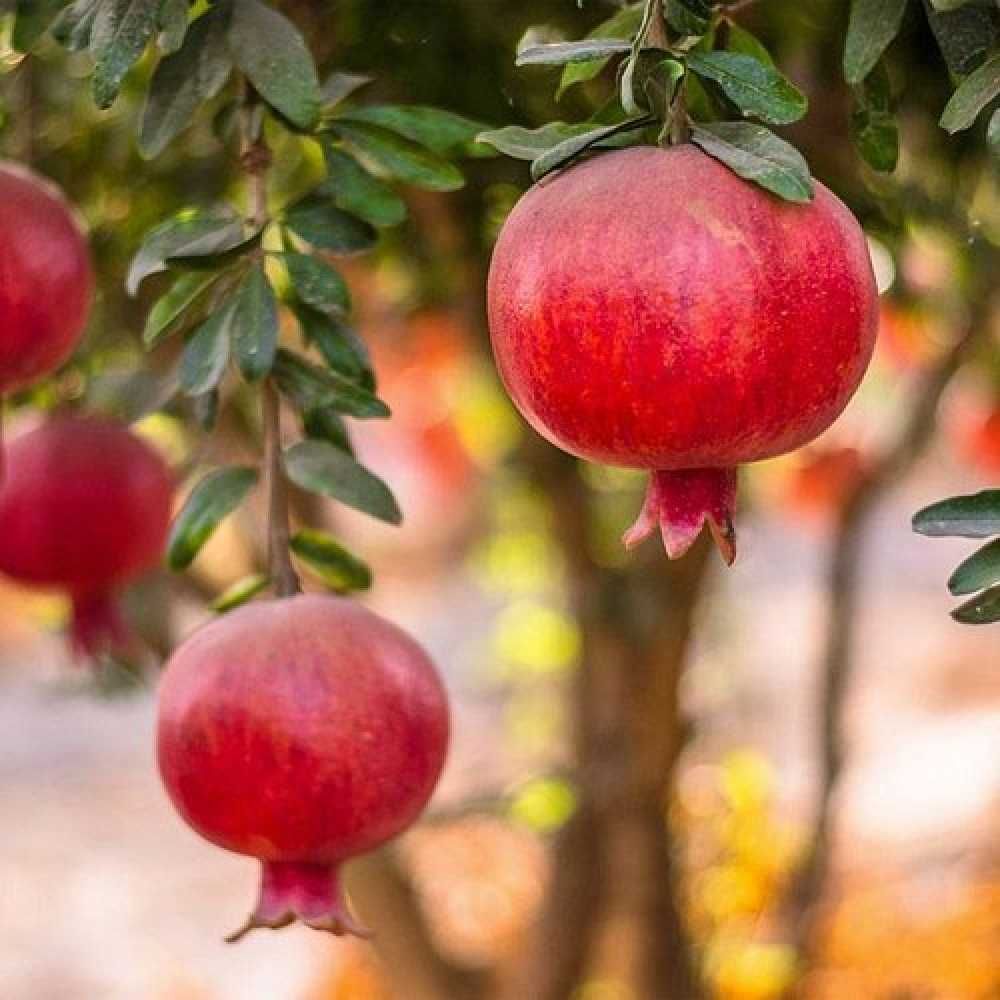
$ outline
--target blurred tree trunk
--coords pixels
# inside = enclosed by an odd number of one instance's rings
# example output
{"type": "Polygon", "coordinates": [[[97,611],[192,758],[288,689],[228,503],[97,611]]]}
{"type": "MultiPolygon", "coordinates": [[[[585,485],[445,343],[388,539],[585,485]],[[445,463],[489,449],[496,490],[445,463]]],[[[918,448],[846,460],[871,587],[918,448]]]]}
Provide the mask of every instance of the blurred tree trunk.
{"type": "Polygon", "coordinates": [[[528,457],[533,474],[553,500],[560,541],[569,571],[573,604],[583,632],[583,652],[572,696],[579,808],[556,843],[553,854],[553,879],[524,960],[502,993],[503,997],[565,1000],[589,973],[622,983],[638,997],[689,1000],[701,996],[677,897],[676,849],[667,820],[676,764],[686,736],[678,693],[700,587],[709,556],[708,544],[699,544],[686,559],[672,564],[653,546],[626,571],[601,569],[588,556],[588,497],[572,459],[538,443],[528,457]]]}

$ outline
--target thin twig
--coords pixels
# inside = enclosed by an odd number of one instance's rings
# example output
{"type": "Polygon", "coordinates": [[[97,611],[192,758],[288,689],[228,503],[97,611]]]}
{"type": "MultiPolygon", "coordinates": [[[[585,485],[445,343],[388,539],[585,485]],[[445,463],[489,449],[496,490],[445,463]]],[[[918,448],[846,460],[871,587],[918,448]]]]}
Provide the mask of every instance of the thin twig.
{"type": "Polygon", "coordinates": [[[291,596],[301,592],[301,584],[292,564],[290,554],[290,536],[287,482],[282,454],[280,423],[280,398],[271,378],[266,378],[261,387],[265,445],[265,461],[268,496],[268,558],[270,575],[275,593],[281,597],[291,596]]]}

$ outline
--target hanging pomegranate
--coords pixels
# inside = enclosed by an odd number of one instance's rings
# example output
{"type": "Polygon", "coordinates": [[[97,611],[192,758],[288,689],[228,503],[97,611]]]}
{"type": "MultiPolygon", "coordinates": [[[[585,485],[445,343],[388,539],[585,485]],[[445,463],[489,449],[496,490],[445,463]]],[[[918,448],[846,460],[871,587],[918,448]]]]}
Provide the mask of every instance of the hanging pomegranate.
{"type": "Polygon", "coordinates": [[[235,940],[257,927],[279,928],[296,921],[337,934],[367,934],[349,914],[338,874],[344,861],[375,848],[412,824],[427,803],[444,763],[449,729],[446,696],[434,667],[424,651],[401,629],[351,600],[329,596],[301,595],[249,604],[201,628],[174,653],[166,669],[160,689],[157,750],[161,776],[175,807],[194,830],[221,847],[260,859],[262,867],[259,901],[245,925],[228,939],[235,940]]]}
{"type": "Polygon", "coordinates": [[[127,633],[116,605],[115,594],[123,585],[157,565],[162,556],[171,514],[172,485],[170,472],[156,451],[118,422],[94,416],[60,415],[9,443],[4,454],[4,474],[0,482],[0,572],[26,584],[64,589],[73,601],[72,642],[77,653],[92,656],[105,647],[123,644],[127,633]]]}
{"type": "Polygon", "coordinates": [[[747,182],[692,145],[664,148],[640,147],[600,154],[537,184],[519,202],[504,225],[494,253],[489,279],[489,322],[498,369],[516,405],[539,433],[566,451],[592,461],[650,470],[650,482],[643,510],[623,541],[631,548],[659,527],[669,557],[682,556],[707,523],[727,563],[735,558],[734,516],[738,466],[785,453],[810,441],[834,421],[858,387],[873,351],[877,319],[877,291],[864,234],[847,208],[819,183],[809,204],[788,203],[747,182]]]}

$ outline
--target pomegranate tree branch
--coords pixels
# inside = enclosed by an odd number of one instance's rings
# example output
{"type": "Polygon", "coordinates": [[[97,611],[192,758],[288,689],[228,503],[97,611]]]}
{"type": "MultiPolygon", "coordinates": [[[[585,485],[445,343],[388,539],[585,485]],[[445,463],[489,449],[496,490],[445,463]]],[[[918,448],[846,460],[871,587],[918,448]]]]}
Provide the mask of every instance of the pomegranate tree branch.
{"type": "Polygon", "coordinates": [[[897,443],[859,481],[840,509],[828,574],[830,608],[822,666],[822,685],[818,710],[820,733],[820,762],[819,797],[809,842],[809,851],[791,883],[786,902],[786,914],[793,941],[807,965],[816,948],[817,908],[827,887],[831,865],[832,845],[833,797],[846,760],[845,707],[854,672],[853,648],[857,629],[858,591],[867,517],[882,497],[910,471],[933,437],[937,410],[942,396],[977,335],[988,326],[990,313],[987,305],[974,313],[959,338],[924,376],[914,395],[912,410],[897,443]]]}
{"type": "Polygon", "coordinates": [[[265,461],[268,496],[268,551],[269,571],[275,593],[281,597],[293,596],[301,591],[301,584],[291,562],[288,493],[282,453],[280,422],[280,398],[271,378],[266,378],[261,386],[265,444],[265,461]]]}

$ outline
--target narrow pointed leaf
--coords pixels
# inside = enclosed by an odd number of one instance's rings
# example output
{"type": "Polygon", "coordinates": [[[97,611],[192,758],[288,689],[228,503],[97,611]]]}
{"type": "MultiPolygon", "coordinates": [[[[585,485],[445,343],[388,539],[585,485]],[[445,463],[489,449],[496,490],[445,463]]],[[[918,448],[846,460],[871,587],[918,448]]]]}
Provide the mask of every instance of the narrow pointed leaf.
{"type": "Polygon", "coordinates": [[[186,323],[188,311],[202,305],[206,294],[218,278],[218,274],[193,274],[181,275],[166,293],[158,300],[148,314],[142,337],[144,345],[150,350],[167,337],[179,331],[186,323]]]}
{"type": "Polygon", "coordinates": [[[952,11],[936,11],[925,1],[925,9],[930,26],[949,70],[953,75],[962,76],[970,73],[983,63],[1000,39],[1000,8],[986,0],[968,4],[952,11]]]}
{"type": "Polygon", "coordinates": [[[213,390],[219,385],[227,366],[230,354],[230,337],[234,305],[230,302],[220,308],[194,332],[186,344],[182,356],[180,375],[180,386],[187,395],[200,396],[213,390]]]}
{"type": "Polygon", "coordinates": [[[524,49],[517,55],[516,65],[520,67],[536,65],[563,65],[607,58],[614,55],[627,53],[631,48],[631,42],[622,39],[596,38],[572,42],[564,42],[534,46],[524,49]]]}
{"type": "Polygon", "coordinates": [[[230,54],[264,100],[298,128],[309,130],[317,124],[322,100],[318,77],[311,53],[299,31],[289,19],[261,0],[235,0],[228,34],[230,54]]]}
{"type": "Polygon", "coordinates": [[[567,165],[588,150],[604,141],[622,133],[635,131],[649,124],[653,119],[647,116],[620,123],[589,130],[583,134],[567,139],[547,151],[532,162],[531,173],[533,180],[539,180],[549,172],[567,165]]]}
{"type": "Polygon", "coordinates": [[[898,35],[908,0],[852,0],[843,60],[844,77],[852,85],[860,83],[874,67],[889,45],[898,35]]]}
{"type": "Polygon", "coordinates": [[[706,0],[664,0],[665,13],[670,26],[681,35],[690,36],[700,36],[706,33],[710,24],[711,10],[706,0]]]}
{"type": "Polygon", "coordinates": [[[1000,53],[998,53],[964,79],[958,87],[947,104],[940,120],[941,127],[951,134],[971,127],[982,110],[1000,94],[1000,53]]]}
{"type": "Polygon", "coordinates": [[[189,126],[201,104],[215,96],[231,75],[232,63],[224,43],[226,27],[226,8],[219,6],[213,8],[193,23],[177,51],[160,60],[152,78],[140,125],[139,148],[144,157],[150,159],[160,154],[174,138],[189,126]]]}
{"type": "Polygon", "coordinates": [[[772,66],[744,53],[724,51],[700,52],[695,51],[688,54],[687,65],[693,72],[718,84],[727,97],[746,115],[751,115],[771,124],[789,124],[798,120],[805,114],[808,104],[806,96],[772,66]]]}
{"type": "Polygon", "coordinates": [[[167,547],[168,565],[175,570],[185,569],[190,564],[222,520],[239,506],[259,479],[257,471],[248,467],[227,467],[208,474],[192,491],[172,526],[167,547]]]}
{"type": "Polygon", "coordinates": [[[384,482],[342,451],[324,442],[308,439],[285,451],[285,465],[288,476],[295,484],[308,491],[328,496],[387,523],[400,524],[403,517],[391,492],[384,482]]]}
{"type": "Polygon", "coordinates": [[[338,317],[307,308],[297,307],[295,312],[305,339],[317,348],[330,368],[366,389],[373,392],[375,388],[375,375],[367,346],[358,334],[338,317]]]}
{"type": "Polygon", "coordinates": [[[951,613],[953,620],[963,624],[990,624],[1000,621],[1000,586],[990,588],[959,607],[951,613]]]}
{"type": "Polygon", "coordinates": [[[312,194],[305,197],[288,208],[284,214],[284,224],[307,243],[317,248],[343,254],[361,253],[371,249],[377,241],[377,233],[371,224],[338,208],[330,199],[321,194],[312,194]]]}
{"type": "Polygon", "coordinates": [[[288,252],[280,254],[280,258],[287,269],[292,286],[299,300],[306,305],[323,313],[346,313],[350,311],[351,303],[349,288],[340,273],[320,258],[312,255],[288,252]]]}
{"type": "Polygon", "coordinates": [[[343,72],[335,72],[328,77],[321,86],[321,98],[325,109],[331,109],[355,92],[373,81],[372,76],[343,72]]]}
{"type": "Polygon", "coordinates": [[[147,277],[165,271],[171,258],[190,256],[199,253],[215,254],[231,249],[246,239],[245,230],[241,219],[231,210],[227,208],[209,212],[185,212],[167,220],[150,231],[145,237],[131,264],[126,281],[128,295],[134,296],[143,280],[147,277]]]}
{"type": "Polygon", "coordinates": [[[65,8],[53,24],[51,30],[53,36],[60,45],[72,52],[84,51],[90,47],[94,24],[103,0],[76,0],[65,8]]]}
{"type": "Polygon", "coordinates": [[[160,32],[159,45],[162,52],[166,55],[172,54],[180,49],[185,39],[189,24],[188,17],[189,5],[188,0],[161,0],[159,12],[157,16],[157,26],[160,32]]]}
{"type": "Polygon", "coordinates": [[[291,551],[309,566],[332,591],[343,594],[369,589],[372,583],[371,569],[362,561],[353,555],[328,534],[314,530],[301,530],[292,537],[290,544],[291,551]]]}
{"type": "Polygon", "coordinates": [[[336,117],[338,121],[361,122],[381,127],[425,147],[441,157],[469,152],[481,155],[483,151],[474,149],[476,136],[484,129],[484,124],[455,113],[425,106],[379,105],[360,108],[353,108],[336,117]]]}
{"type": "Polygon", "coordinates": [[[727,50],[740,53],[753,57],[765,65],[774,66],[774,61],[769,51],[754,35],[738,24],[731,23],[728,29],[727,50]]]}
{"type": "Polygon", "coordinates": [[[335,129],[354,150],[373,163],[388,175],[404,183],[434,191],[455,191],[464,185],[462,174],[455,166],[424,147],[389,130],[366,122],[351,122],[336,120],[335,129]]]}
{"type": "Polygon", "coordinates": [[[212,609],[219,613],[224,613],[246,603],[263,591],[270,583],[269,577],[260,573],[249,575],[239,580],[224,591],[212,604],[212,609]]]}
{"type": "Polygon", "coordinates": [[[89,46],[96,57],[92,86],[95,103],[102,109],[109,107],[117,96],[124,77],[142,55],[157,29],[160,0],[104,0],[95,17],[89,46]]]}
{"type": "Polygon", "coordinates": [[[990,542],[960,564],[948,581],[948,588],[953,595],[958,596],[975,593],[987,587],[1000,583],[1000,538],[990,542]]]}
{"type": "Polygon", "coordinates": [[[745,123],[725,122],[699,125],[692,129],[691,140],[705,152],[722,162],[740,176],[789,201],[806,202],[812,199],[813,187],[807,163],[798,150],[762,126],[745,123]]]}
{"type": "Polygon", "coordinates": [[[913,530],[926,536],[937,537],[956,536],[960,537],[987,538],[1000,534],[1000,488],[974,494],[954,497],[931,505],[918,512],[913,519],[913,530]]]}
{"type": "Polygon", "coordinates": [[[278,303],[262,264],[258,263],[252,267],[240,286],[233,300],[233,313],[230,323],[233,353],[240,371],[248,381],[256,381],[267,375],[273,367],[278,342],[278,303]]]}
{"type": "MultiPolygon", "coordinates": [[[[641,2],[628,5],[588,33],[587,39],[620,39],[631,40],[639,29],[644,4],[641,2]]],[[[585,62],[569,63],[564,69],[556,95],[558,100],[567,89],[579,83],[588,81],[597,77],[609,61],[608,57],[585,62]]]]}
{"type": "Polygon", "coordinates": [[[327,179],[322,186],[322,193],[340,208],[378,227],[394,226],[405,219],[407,212],[406,203],[389,185],[369,173],[351,156],[327,142],[323,144],[327,170],[327,179]]]}
{"type": "Polygon", "coordinates": [[[359,418],[384,418],[390,415],[389,407],[371,392],[356,382],[335,371],[323,369],[284,349],[278,349],[273,375],[280,392],[292,401],[298,409],[304,413],[328,407],[339,413],[359,418]]]}

